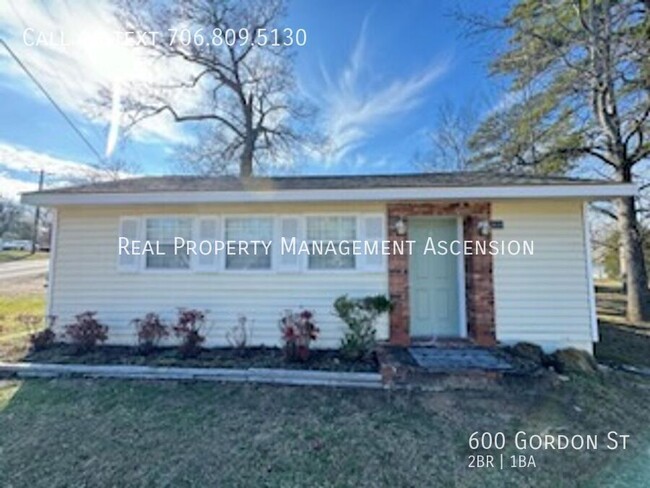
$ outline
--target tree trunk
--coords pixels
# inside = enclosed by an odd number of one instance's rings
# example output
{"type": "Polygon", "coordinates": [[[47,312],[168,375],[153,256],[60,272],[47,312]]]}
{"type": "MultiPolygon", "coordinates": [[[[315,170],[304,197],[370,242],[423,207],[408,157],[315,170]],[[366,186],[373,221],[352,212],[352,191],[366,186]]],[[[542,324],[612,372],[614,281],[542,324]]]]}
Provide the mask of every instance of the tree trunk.
{"type": "Polygon", "coordinates": [[[240,164],[240,177],[251,177],[253,172],[253,152],[252,143],[249,143],[249,141],[244,141],[244,149],[242,153],[240,164]]]}
{"type": "Polygon", "coordinates": [[[255,135],[253,127],[253,119],[252,106],[253,100],[250,94],[247,101],[242,94],[241,95],[245,127],[245,135],[243,143],[243,148],[240,165],[240,177],[251,177],[253,173],[253,162],[255,146],[255,135]]]}
{"type": "Polygon", "coordinates": [[[648,281],[647,272],[644,260],[642,241],[636,214],[634,197],[625,197],[616,201],[620,239],[621,251],[624,258],[626,269],[627,309],[627,319],[634,323],[650,320],[650,292],[648,288],[648,281]]]}

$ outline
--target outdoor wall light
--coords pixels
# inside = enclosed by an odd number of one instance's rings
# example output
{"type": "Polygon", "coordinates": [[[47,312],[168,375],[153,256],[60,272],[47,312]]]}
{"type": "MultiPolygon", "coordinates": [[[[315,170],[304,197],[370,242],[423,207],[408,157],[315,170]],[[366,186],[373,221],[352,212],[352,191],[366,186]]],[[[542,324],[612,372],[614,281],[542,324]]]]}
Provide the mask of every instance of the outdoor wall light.
{"type": "Polygon", "coordinates": [[[398,236],[402,236],[406,235],[407,231],[407,225],[403,218],[401,216],[398,221],[394,224],[394,229],[396,233],[398,236]]]}
{"type": "Polygon", "coordinates": [[[480,236],[485,236],[489,235],[491,229],[491,225],[489,220],[482,220],[478,222],[477,226],[477,230],[480,236]]]}

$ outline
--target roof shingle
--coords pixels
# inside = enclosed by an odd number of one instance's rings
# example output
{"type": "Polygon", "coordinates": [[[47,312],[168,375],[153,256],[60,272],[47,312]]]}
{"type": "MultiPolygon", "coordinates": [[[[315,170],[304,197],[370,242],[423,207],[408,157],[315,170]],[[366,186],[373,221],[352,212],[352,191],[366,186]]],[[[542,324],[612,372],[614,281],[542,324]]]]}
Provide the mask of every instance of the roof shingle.
{"type": "Polygon", "coordinates": [[[610,183],[606,181],[552,176],[535,176],[477,171],[475,172],[460,172],[378,175],[303,176],[271,177],[256,177],[242,178],[231,176],[208,177],[202,176],[151,176],[43,190],[40,194],[132,193],[161,192],[205,192],[308,190],[408,188],[525,186],[552,185],[601,185],[610,183]]]}

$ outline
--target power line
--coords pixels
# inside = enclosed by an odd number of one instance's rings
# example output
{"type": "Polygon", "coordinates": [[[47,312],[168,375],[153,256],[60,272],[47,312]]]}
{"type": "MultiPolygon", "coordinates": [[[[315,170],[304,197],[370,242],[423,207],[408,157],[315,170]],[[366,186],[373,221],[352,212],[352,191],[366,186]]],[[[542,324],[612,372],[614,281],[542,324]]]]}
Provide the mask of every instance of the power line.
{"type": "Polygon", "coordinates": [[[44,87],[30,71],[2,38],[0,42],[22,69],[37,86],[65,120],[68,124],[97,158],[100,164],[103,164],[104,160],[100,154],[85,136],[57,103],[50,95],[44,87]]]}

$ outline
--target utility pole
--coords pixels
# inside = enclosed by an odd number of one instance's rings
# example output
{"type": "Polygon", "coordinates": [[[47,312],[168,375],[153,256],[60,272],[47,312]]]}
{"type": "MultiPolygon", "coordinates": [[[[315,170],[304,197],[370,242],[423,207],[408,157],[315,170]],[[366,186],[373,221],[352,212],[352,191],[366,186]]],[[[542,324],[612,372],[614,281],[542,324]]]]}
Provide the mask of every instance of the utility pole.
{"type": "MultiPolygon", "coordinates": [[[[38,238],[39,231],[40,212],[40,208],[38,205],[35,210],[34,223],[32,238],[31,254],[35,254],[38,238]]],[[[43,187],[44,179],[44,170],[41,169],[39,175],[39,179],[38,192],[42,191],[43,187]]]]}

